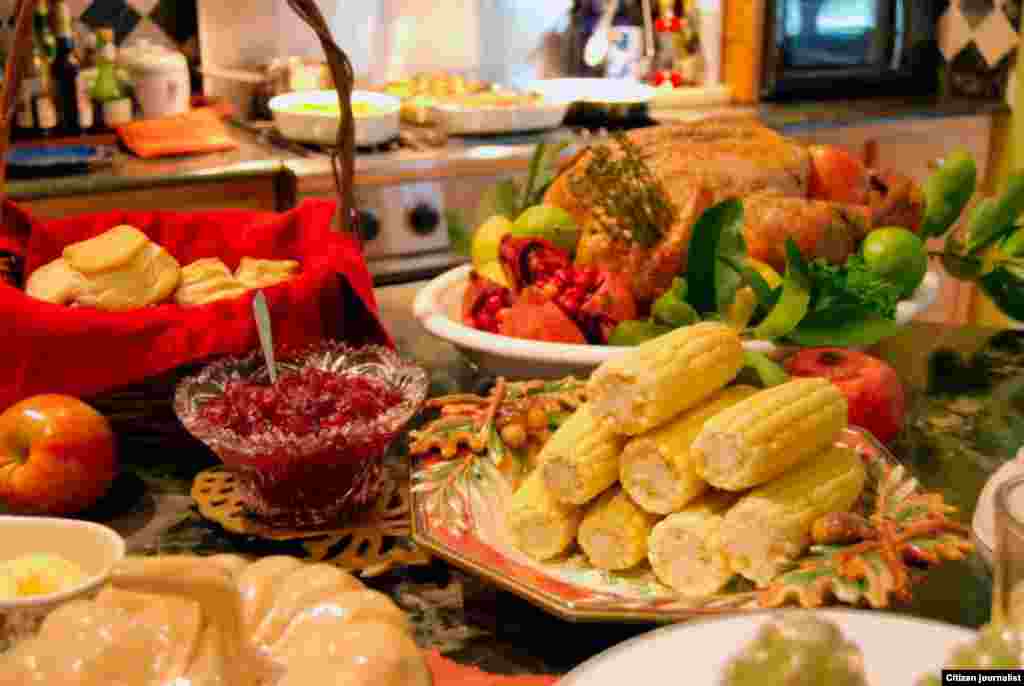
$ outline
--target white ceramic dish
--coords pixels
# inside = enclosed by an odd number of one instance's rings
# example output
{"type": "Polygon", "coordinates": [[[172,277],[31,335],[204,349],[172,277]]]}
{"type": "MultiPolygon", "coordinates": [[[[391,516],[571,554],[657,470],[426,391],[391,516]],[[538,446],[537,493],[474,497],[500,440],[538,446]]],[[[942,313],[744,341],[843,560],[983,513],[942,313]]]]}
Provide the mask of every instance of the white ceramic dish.
{"type": "Polygon", "coordinates": [[[87,576],[82,582],[61,592],[0,601],[0,652],[26,637],[33,635],[49,613],[67,601],[91,596],[106,582],[114,566],[125,556],[126,542],[117,532],[103,525],[70,519],[0,515],[0,560],[8,560],[32,554],[54,554],[64,558],[80,567],[87,576]]]}
{"type": "MultiPolygon", "coordinates": [[[[572,374],[584,376],[608,359],[628,349],[621,347],[554,343],[521,339],[484,332],[462,324],[460,315],[463,296],[473,265],[462,265],[440,275],[423,287],[416,296],[413,307],[414,315],[428,332],[454,345],[484,371],[494,375],[512,378],[557,378],[572,374]]],[[[939,289],[939,276],[930,271],[912,299],[901,302],[898,307],[897,322],[905,324],[929,307],[936,299],[939,289]]],[[[744,346],[749,350],[767,353],[775,352],[778,346],[766,341],[747,341],[744,346]]]]}
{"type": "Polygon", "coordinates": [[[66,559],[80,567],[87,577],[82,583],[58,593],[7,600],[0,599],[0,612],[25,608],[55,605],[93,591],[105,582],[114,566],[125,556],[125,540],[114,530],[99,524],[71,519],[4,515],[0,517],[0,560],[8,560],[31,554],[54,554],[66,559]]]}
{"type": "Polygon", "coordinates": [[[999,485],[1010,479],[1024,475],[1024,447],[1021,447],[1013,460],[1006,463],[993,473],[982,489],[977,502],[972,520],[972,537],[978,552],[990,566],[993,562],[993,552],[996,546],[995,539],[995,493],[999,485]]]}
{"type": "MultiPolygon", "coordinates": [[[[336,143],[340,116],[332,113],[313,111],[297,111],[289,108],[304,104],[329,105],[337,102],[337,93],[332,90],[300,91],[276,96],[269,101],[275,126],[282,135],[288,139],[304,143],[331,145],[336,143]]],[[[368,116],[354,116],[355,144],[359,146],[376,145],[396,138],[399,133],[400,101],[393,96],[365,91],[353,91],[352,102],[369,104],[380,108],[382,112],[368,116]]]]}
{"type": "Polygon", "coordinates": [[[546,100],[536,104],[511,107],[467,107],[459,105],[434,105],[432,109],[437,120],[444,128],[447,133],[455,135],[479,135],[547,130],[558,127],[564,119],[570,103],[546,100]]]}
{"type": "Polygon", "coordinates": [[[538,93],[549,101],[569,104],[577,102],[603,104],[642,104],[651,102],[657,95],[657,91],[654,87],[637,81],[600,78],[562,78],[531,81],[525,84],[525,89],[538,93]]]}
{"type": "MultiPolygon", "coordinates": [[[[583,663],[559,681],[559,686],[618,686],[636,681],[638,675],[685,675],[674,681],[692,686],[718,686],[723,668],[731,657],[748,643],[771,613],[754,613],[744,615],[678,624],[652,631],[617,645],[583,663]]],[[[976,633],[962,627],[879,611],[819,610],[821,616],[838,624],[847,639],[858,645],[863,652],[867,683],[879,685],[912,685],[925,674],[938,673],[953,647],[972,639],[976,633]]]]}

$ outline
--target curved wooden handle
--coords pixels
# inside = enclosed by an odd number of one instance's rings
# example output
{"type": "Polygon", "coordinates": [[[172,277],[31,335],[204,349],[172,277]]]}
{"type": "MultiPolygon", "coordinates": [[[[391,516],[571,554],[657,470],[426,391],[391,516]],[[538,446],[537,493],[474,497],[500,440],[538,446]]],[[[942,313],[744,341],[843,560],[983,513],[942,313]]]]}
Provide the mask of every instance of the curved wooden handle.
{"type": "Polygon", "coordinates": [[[350,232],[359,237],[354,216],[354,122],[351,105],[351,97],[354,81],[353,67],[348,57],[333,39],[328,25],[314,0],[288,0],[288,4],[297,15],[310,26],[317,35],[324,50],[335,88],[338,94],[341,117],[335,149],[331,153],[332,167],[338,194],[339,214],[339,224],[342,230],[350,232]]]}
{"type": "Polygon", "coordinates": [[[27,61],[32,58],[33,8],[31,0],[18,0],[15,10],[16,23],[13,39],[8,51],[9,57],[6,62],[2,87],[0,91],[0,188],[2,188],[6,179],[6,153],[9,147],[16,100],[22,79],[26,70],[27,61]]]}

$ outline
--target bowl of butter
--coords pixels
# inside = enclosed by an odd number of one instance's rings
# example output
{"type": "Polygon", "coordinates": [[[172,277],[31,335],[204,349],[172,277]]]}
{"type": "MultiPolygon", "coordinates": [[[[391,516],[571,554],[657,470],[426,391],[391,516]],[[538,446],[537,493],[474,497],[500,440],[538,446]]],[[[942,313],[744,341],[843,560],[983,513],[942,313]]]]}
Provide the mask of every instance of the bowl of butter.
{"type": "Polygon", "coordinates": [[[126,547],[124,539],[113,529],[96,523],[60,518],[0,515],[0,611],[0,653],[24,637],[33,634],[44,619],[53,609],[70,600],[89,597],[98,591],[107,580],[112,569],[124,556],[126,547]]]}

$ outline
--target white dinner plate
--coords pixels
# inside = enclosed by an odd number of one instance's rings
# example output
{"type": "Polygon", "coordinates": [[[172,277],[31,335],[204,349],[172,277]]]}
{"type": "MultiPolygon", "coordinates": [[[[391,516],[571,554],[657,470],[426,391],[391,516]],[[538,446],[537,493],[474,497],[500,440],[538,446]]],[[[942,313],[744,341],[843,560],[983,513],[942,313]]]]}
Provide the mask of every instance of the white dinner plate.
{"type": "MultiPolygon", "coordinates": [[[[513,378],[559,378],[569,375],[586,375],[606,360],[629,349],[624,347],[556,343],[514,338],[478,330],[462,323],[460,315],[463,297],[473,266],[466,264],[447,271],[425,285],[416,296],[413,307],[414,315],[429,333],[452,344],[484,371],[492,375],[513,378]]],[[[929,272],[911,299],[903,301],[898,305],[896,321],[903,326],[933,304],[939,292],[940,282],[936,272],[929,272]]],[[[777,350],[772,341],[744,341],[744,349],[770,354],[777,350]]]]}
{"type": "MultiPolygon", "coordinates": [[[[771,613],[755,613],[708,620],[689,622],[655,630],[615,646],[583,663],[559,681],[559,686],[619,686],[639,682],[685,684],[689,686],[717,686],[723,669],[731,657],[747,645],[771,613]]],[[[863,653],[868,685],[873,686],[913,686],[922,675],[938,672],[954,647],[973,638],[974,631],[952,625],[878,611],[827,610],[819,614],[839,625],[846,639],[859,646],[863,653]]]]}

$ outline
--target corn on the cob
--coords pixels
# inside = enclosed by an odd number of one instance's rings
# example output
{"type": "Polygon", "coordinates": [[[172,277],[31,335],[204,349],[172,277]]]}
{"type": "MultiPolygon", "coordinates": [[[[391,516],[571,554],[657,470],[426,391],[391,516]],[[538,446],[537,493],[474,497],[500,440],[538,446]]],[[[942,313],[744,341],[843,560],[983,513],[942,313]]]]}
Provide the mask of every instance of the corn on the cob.
{"type": "Polygon", "coordinates": [[[651,340],[605,362],[594,372],[588,385],[588,394],[597,417],[614,426],[616,431],[634,437],[662,425],[680,413],[699,404],[733,380],[743,366],[743,350],[739,334],[732,328],[721,323],[706,322],[679,329],[651,340]]]}
{"type": "Polygon", "coordinates": [[[607,489],[618,480],[618,466],[624,440],[610,429],[596,420],[589,405],[584,404],[558,428],[545,445],[538,458],[547,485],[557,498],[568,504],[583,505],[607,489]]]}
{"type": "Polygon", "coordinates": [[[509,533],[516,547],[536,559],[545,560],[561,554],[570,548],[575,541],[583,513],[582,508],[561,503],[547,487],[538,467],[523,482],[512,497],[507,512],[507,524],[509,533]]]}
{"type": "Polygon", "coordinates": [[[726,490],[739,491],[768,482],[804,460],[821,452],[835,441],[847,423],[848,412],[845,397],[834,385],[824,378],[801,378],[767,389],[719,413],[709,420],[693,443],[692,448],[699,475],[714,487],[726,490]]]}
{"type": "Polygon", "coordinates": [[[646,559],[648,539],[652,528],[658,520],[657,516],[646,512],[633,503],[622,489],[616,486],[603,494],[587,508],[578,533],[578,543],[594,567],[607,570],[623,570],[633,567],[646,559]]]}
{"type": "Polygon", "coordinates": [[[647,511],[658,514],[669,514],[677,511],[707,490],[708,483],[698,475],[690,448],[706,421],[720,412],[756,394],[759,390],[750,386],[734,386],[723,389],[703,405],[682,414],[663,426],[633,439],[626,445],[620,460],[620,481],[632,500],[647,511]]]}
{"type": "Polygon", "coordinates": [[[650,563],[658,579],[682,595],[689,597],[703,597],[720,591],[733,575],[727,558],[719,546],[718,533],[724,514],[740,498],[738,494],[721,491],[707,493],[694,501],[680,511],[668,516],[653,528],[648,541],[650,563]]]}
{"type": "Polygon", "coordinates": [[[811,542],[810,533],[814,521],[827,513],[849,510],[859,497],[866,481],[866,470],[862,460],[854,451],[846,447],[833,445],[775,480],[761,486],[742,497],[726,514],[719,529],[719,542],[728,559],[732,570],[761,585],[765,585],[773,579],[783,566],[803,553],[811,542]]]}

